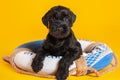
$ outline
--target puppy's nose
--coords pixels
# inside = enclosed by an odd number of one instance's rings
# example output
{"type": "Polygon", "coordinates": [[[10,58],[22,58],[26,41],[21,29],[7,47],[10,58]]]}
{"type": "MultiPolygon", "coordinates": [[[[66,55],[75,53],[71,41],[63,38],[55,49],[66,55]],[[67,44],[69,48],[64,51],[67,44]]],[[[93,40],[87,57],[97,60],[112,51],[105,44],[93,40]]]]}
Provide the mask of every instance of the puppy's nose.
{"type": "Polygon", "coordinates": [[[63,31],[63,28],[61,27],[56,29],[59,31],[63,31]]]}

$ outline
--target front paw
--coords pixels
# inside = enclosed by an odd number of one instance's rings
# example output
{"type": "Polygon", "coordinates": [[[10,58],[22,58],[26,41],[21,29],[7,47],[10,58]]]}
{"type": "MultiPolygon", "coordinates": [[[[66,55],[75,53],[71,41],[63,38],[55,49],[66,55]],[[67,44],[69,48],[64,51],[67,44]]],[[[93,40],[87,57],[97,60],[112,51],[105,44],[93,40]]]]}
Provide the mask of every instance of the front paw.
{"type": "Polygon", "coordinates": [[[43,65],[44,64],[40,61],[36,59],[34,59],[31,66],[32,66],[33,71],[37,73],[38,71],[42,69],[43,65]]]}
{"type": "Polygon", "coordinates": [[[57,71],[56,76],[57,80],[66,80],[66,79],[68,76],[69,75],[69,71],[67,71],[69,70],[65,71],[61,69],[62,70],[59,70],[57,71]]]}

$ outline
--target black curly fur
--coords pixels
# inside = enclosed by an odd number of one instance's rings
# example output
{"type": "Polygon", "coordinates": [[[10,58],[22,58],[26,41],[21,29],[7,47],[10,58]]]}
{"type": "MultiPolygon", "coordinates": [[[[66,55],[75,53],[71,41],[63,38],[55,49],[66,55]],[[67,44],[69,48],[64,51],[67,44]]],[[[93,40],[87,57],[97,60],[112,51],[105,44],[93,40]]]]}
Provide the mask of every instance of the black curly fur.
{"type": "Polygon", "coordinates": [[[75,60],[79,58],[82,53],[81,45],[79,43],[76,39],[72,30],[71,29],[72,26],[76,18],[76,17],[69,9],[62,6],[56,6],[52,8],[45,14],[45,15],[42,19],[44,25],[46,25],[49,30],[49,32],[46,39],[41,47],[39,48],[35,57],[33,60],[33,61],[32,65],[31,65],[34,71],[37,72],[42,69],[43,65],[43,61],[45,57],[46,56],[50,55],[55,56],[62,56],[62,58],[59,62],[59,66],[57,72],[56,71],[56,76],[57,80],[65,80],[69,74],[69,67],[73,62],[75,60]]]}

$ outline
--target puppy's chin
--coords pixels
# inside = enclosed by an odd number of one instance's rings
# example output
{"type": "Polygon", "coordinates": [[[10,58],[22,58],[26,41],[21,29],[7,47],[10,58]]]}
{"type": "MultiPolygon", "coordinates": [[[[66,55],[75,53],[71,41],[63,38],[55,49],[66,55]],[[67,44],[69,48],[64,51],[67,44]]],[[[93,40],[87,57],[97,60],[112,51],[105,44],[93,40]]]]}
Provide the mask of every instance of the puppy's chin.
{"type": "Polygon", "coordinates": [[[71,32],[63,33],[51,33],[50,31],[50,35],[51,35],[56,38],[58,39],[62,39],[68,37],[70,33],[71,32]]]}

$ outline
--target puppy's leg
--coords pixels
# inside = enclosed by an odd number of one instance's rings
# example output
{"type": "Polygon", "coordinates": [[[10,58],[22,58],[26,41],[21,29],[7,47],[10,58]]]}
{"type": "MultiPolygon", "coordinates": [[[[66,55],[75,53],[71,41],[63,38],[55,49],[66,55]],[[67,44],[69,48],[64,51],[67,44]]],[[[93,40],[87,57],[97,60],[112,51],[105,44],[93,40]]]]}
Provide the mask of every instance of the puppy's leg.
{"type": "Polygon", "coordinates": [[[45,57],[46,55],[47,57],[47,52],[43,49],[41,48],[38,52],[33,60],[32,65],[31,65],[34,72],[37,72],[42,69],[43,65],[43,61],[45,57]]]}
{"type": "Polygon", "coordinates": [[[70,66],[73,62],[74,61],[79,58],[82,53],[79,49],[72,49],[70,50],[66,53],[65,54],[61,60],[60,59],[58,70],[56,74],[56,76],[57,80],[66,80],[66,79],[69,74],[69,68],[70,66]]]}

